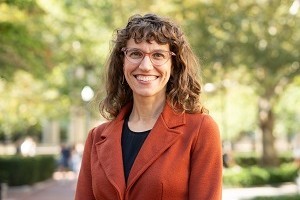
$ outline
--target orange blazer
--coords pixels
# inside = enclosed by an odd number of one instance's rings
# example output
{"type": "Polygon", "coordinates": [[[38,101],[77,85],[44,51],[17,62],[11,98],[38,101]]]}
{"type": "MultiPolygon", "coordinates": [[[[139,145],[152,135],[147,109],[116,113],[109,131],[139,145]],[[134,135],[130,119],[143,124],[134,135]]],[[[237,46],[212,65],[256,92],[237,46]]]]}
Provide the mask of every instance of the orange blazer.
{"type": "Polygon", "coordinates": [[[86,141],[81,168],[78,179],[75,200],[221,200],[222,186],[222,167],[221,144],[219,130],[214,120],[208,114],[199,114],[175,113],[167,103],[164,109],[153,128],[149,134],[136,158],[129,175],[127,185],[125,182],[122,157],[121,141],[121,137],[124,118],[131,110],[131,105],[125,106],[114,121],[107,122],[91,130],[86,141]]]}

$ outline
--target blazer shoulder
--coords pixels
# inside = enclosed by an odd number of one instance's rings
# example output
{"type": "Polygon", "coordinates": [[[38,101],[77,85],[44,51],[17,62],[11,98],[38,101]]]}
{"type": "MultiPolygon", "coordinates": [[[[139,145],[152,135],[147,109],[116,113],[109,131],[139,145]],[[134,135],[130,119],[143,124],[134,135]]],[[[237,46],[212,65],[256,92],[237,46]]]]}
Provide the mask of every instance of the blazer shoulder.
{"type": "Polygon", "coordinates": [[[90,131],[89,136],[93,138],[94,141],[96,141],[100,139],[103,131],[108,127],[111,122],[112,121],[107,121],[95,127],[90,131]]]}
{"type": "Polygon", "coordinates": [[[193,144],[193,149],[195,150],[199,148],[205,149],[206,148],[219,150],[220,146],[221,137],[220,132],[218,125],[211,115],[203,113],[201,114],[200,113],[189,116],[192,119],[186,120],[190,123],[187,126],[191,129],[195,130],[193,133],[194,137],[193,144]]]}
{"type": "Polygon", "coordinates": [[[198,113],[194,114],[188,114],[187,119],[187,126],[189,127],[193,127],[197,129],[198,129],[198,134],[205,135],[214,135],[218,136],[220,134],[219,131],[219,127],[218,125],[211,115],[204,113],[198,113]],[[199,128],[196,128],[197,127],[199,128]]]}
{"type": "Polygon", "coordinates": [[[197,123],[203,125],[216,125],[216,122],[211,115],[204,113],[195,113],[193,114],[188,114],[186,115],[187,119],[187,121],[194,122],[192,123],[197,123]]]}

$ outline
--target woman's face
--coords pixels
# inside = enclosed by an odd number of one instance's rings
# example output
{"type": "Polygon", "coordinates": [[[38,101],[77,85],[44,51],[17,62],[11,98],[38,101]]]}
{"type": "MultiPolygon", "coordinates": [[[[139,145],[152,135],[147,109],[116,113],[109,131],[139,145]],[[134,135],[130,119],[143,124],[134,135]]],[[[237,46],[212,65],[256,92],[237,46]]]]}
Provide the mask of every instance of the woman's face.
{"type": "MultiPolygon", "coordinates": [[[[151,62],[150,58],[150,54],[147,54],[141,61],[140,63],[135,63],[131,62],[126,58],[124,56],[124,67],[123,69],[126,80],[133,92],[133,97],[166,97],[166,89],[167,83],[170,77],[172,61],[171,55],[167,62],[162,65],[156,65],[151,62]]],[[[126,48],[130,50],[134,49],[136,50],[140,50],[145,53],[150,53],[156,51],[170,51],[169,44],[161,45],[154,41],[150,43],[144,41],[138,44],[132,39],[128,40],[126,48]]],[[[153,60],[160,56],[159,54],[152,54],[152,60],[153,60]]],[[[135,56],[135,51],[130,55],[135,56]]]]}

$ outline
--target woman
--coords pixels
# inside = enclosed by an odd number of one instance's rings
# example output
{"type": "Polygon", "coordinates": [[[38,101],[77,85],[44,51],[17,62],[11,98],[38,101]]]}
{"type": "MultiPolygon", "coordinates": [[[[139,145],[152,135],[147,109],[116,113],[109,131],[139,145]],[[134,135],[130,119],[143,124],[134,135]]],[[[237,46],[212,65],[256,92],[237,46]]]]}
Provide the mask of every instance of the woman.
{"type": "Polygon", "coordinates": [[[107,65],[108,69],[106,86],[107,96],[100,104],[101,114],[110,121],[99,126],[90,131],[85,146],[84,154],[76,192],[76,200],[89,200],[94,199],[101,200],[197,200],[201,199],[208,200],[221,199],[222,171],[221,145],[218,127],[212,118],[207,114],[200,100],[201,86],[197,79],[198,62],[180,28],[168,20],[153,14],[142,15],[136,15],[130,18],[126,27],[117,31],[114,46],[107,65]]]}

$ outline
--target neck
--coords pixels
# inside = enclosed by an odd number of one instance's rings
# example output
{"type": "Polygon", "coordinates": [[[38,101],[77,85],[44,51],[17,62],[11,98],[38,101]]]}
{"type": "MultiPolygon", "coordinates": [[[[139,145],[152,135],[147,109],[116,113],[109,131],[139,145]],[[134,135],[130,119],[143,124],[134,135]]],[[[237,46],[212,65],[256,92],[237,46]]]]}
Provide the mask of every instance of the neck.
{"type": "Polygon", "coordinates": [[[161,98],[157,99],[154,100],[149,98],[138,99],[134,99],[133,107],[132,111],[129,117],[129,124],[128,124],[131,130],[136,131],[143,131],[147,130],[152,129],[163,109],[165,104],[165,98],[161,98]]]}

